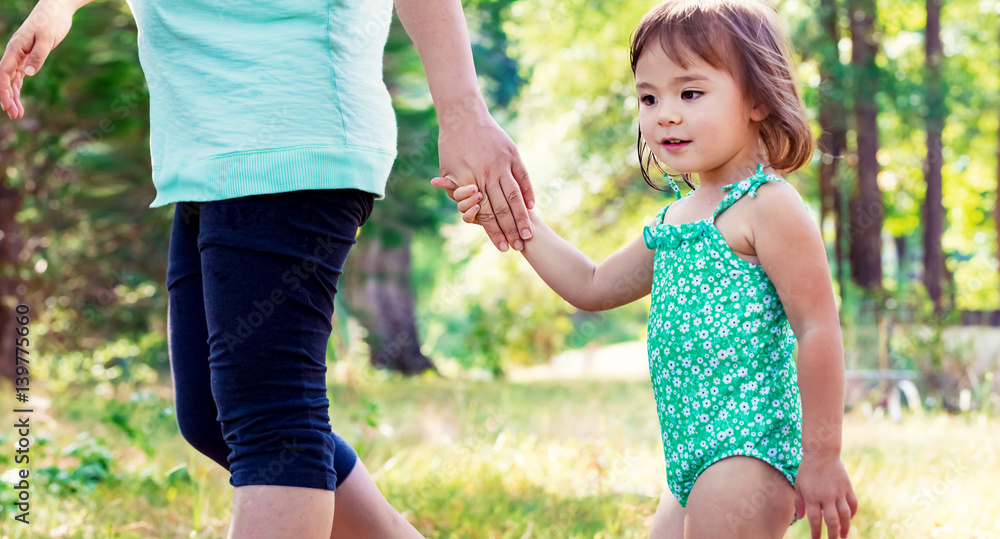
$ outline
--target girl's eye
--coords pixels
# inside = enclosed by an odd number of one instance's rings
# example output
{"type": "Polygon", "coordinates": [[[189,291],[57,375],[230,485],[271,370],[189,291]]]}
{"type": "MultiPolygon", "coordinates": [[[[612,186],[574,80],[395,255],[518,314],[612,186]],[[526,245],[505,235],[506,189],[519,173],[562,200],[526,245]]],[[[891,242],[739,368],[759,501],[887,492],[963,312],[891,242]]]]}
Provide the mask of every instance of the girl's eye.
{"type": "Polygon", "coordinates": [[[685,100],[690,99],[695,99],[704,93],[699,91],[693,90],[686,90],[681,93],[681,98],[685,100]]]}
{"type": "Polygon", "coordinates": [[[649,95],[645,95],[640,98],[641,103],[644,105],[651,106],[655,104],[657,99],[653,96],[649,95]]]}

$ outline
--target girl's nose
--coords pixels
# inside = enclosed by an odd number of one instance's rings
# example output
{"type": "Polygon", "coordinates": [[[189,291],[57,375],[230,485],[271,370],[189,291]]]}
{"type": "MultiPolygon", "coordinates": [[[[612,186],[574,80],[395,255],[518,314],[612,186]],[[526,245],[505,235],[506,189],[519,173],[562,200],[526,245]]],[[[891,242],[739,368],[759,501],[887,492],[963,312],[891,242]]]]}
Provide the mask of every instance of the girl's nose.
{"type": "Polygon", "coordinates": [[[670,104],[661,102],[660,106],[658,108],[658,122],[662,125],[673,125],[681,122],[681,118],[679,112],[676,107],[670,104]]]}

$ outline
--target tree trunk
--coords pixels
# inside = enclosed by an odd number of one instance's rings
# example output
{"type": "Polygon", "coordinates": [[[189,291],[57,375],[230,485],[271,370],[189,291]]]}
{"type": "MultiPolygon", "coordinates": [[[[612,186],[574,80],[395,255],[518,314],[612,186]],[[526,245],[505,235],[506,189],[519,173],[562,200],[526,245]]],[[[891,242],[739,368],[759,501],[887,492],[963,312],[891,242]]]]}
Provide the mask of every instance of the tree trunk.
{"type": "Polygon", "coordinates": [[[839,166],[846,149],[846,125],[843,107],[843,89],[841,83],[843,76],[843,67],[840,61],[839,48],[840,34],[838,20],[837,0],[821,0],[820,19],[826,35],[820,66],[821,83],[820,87],[819,122],[822,131],[819,140],[821,155],[819,172],[821,207],[820,226],[821,230],[828,214],[833,213],[835,232],[834,250],[835,258],[835,275],[842,295],[846,285],[843,269],[844,258],[843,243],[846,238],[841,207],[841,192],[839,178],[839,166]]]}
{"type": "Polygon", "coordinates": [[[421,351],[414,310],[415,299],[411,284],[410,238],[407,234],[401,246],[387,249],[378,237],[364,238],[352,249],[344,275],[343,286],[339,287],[352,316],[356,317],[367,332],[365,339],[371,350],[370,362],[373,367],[396,370],[408,376],[436,369],[432,362],[421,351]]]}
{"type": "Polygon", "coordinates": [[[942,313],[942,304],[941,269],[944,265],[941,241],[944,222],[944,212],[942,200],[942,134],[945,115],[941,76],[942,48],[940,36],[940,22],[941,0],[926,0],[927,19],[925,34],[926,77],[925,84],[927,93],[928,113],[926,120],[927,146],[927,155],[924,172],[926,185],[926,193],[923,211],[924,237],[924,263],[923,280],[928,293],[934,304],[934,312],[938,314],[942,313]]]}
{"type": "MultiPolygon", "coordinates": [[[[0,377],[13,381],[15,374],[15,340],[16,334],[15,307],[23,301],[24,294],[18,290],[21,284],[18,274],[18,257],[21,247],[19,231],[16,216],[21,207],[23,196],[18,190],[10,188],[7,181],[5,160],[0,153],[0,348],[3,352],[0,356],[0,377]]],[[[33,320],[38,313],[28,313],[33,320]]],[[[37,339],[29,334],[29,342],[37,339]]],[[[26,358],[30,361],[33,357],[29,355],[26,358]]],[[[35,347],[28,347],[33,351],[35,347]]]]}
{"type": "Polygon", "coordinates": [[[852,45],[852,63],[854,70],[854,97],[856,122],[858,189],[850,204],[850,255],[853,277],[856,283],[869,291],[880,290],[882,285],[881,250],[880,236],[884,213],[882,197],[877,181],[879,166],[877,159],[878,146],[877,105],[875,100],[877,91],[878,68],[875,61],[877,46],[874,40],[874,24],[876,13],[875,0],[852,0],[850,5],[852,45]]]}

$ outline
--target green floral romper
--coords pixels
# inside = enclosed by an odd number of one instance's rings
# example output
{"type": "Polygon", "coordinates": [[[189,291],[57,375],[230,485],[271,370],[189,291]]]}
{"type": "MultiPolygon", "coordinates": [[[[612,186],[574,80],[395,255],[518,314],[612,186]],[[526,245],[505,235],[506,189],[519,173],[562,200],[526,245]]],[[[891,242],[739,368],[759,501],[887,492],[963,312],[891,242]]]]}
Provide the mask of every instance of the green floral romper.
{"type": "MultiPolygon", "coordinates": [[[[710,219],[678,225],[662,224],[669,204],[659,212],[655,226],[644,228],[645,246],[655,251],[652,303],[648,321],[649,369],[660,421],[668,483],[675,497],[684,508],[697,478],[708,466],[728,456],[741,455],[756,457],[777,468],[793,486],[801,458],[801,404],[793,352],[796,340],[774,286],[760,265],[749,263],[734,254],[714,224],[716,217],[747,194],[752,198],[761,184],[782,179],[764,174],[760,165],[755,176],[723,187],[728,192],[710,219]]],[[[681,199],[677,185],[672,184],[676,199],[681,199]]]]}

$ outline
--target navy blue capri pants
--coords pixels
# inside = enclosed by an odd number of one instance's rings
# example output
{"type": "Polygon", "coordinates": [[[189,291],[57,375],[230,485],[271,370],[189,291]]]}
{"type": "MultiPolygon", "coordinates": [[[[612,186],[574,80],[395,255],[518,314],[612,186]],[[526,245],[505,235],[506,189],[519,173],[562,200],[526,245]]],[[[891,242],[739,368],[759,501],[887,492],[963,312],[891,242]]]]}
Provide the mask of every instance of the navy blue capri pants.
{"type": "Polygon", "coordinates": [[[178,424],[183,437],[195,448],[231,472],[231,485],[283,485],[334,490],[349,474],[358,459],[354,450],[330,427],[326,378],[326,347],[331,334],[336,286],[344,263],[358,231],[372,213],[374,194],[352,189],[295,191],[206,202],[178,202],[176,206],[169,247],[167,286],[169,292],[168,342],[178,424]]]}

